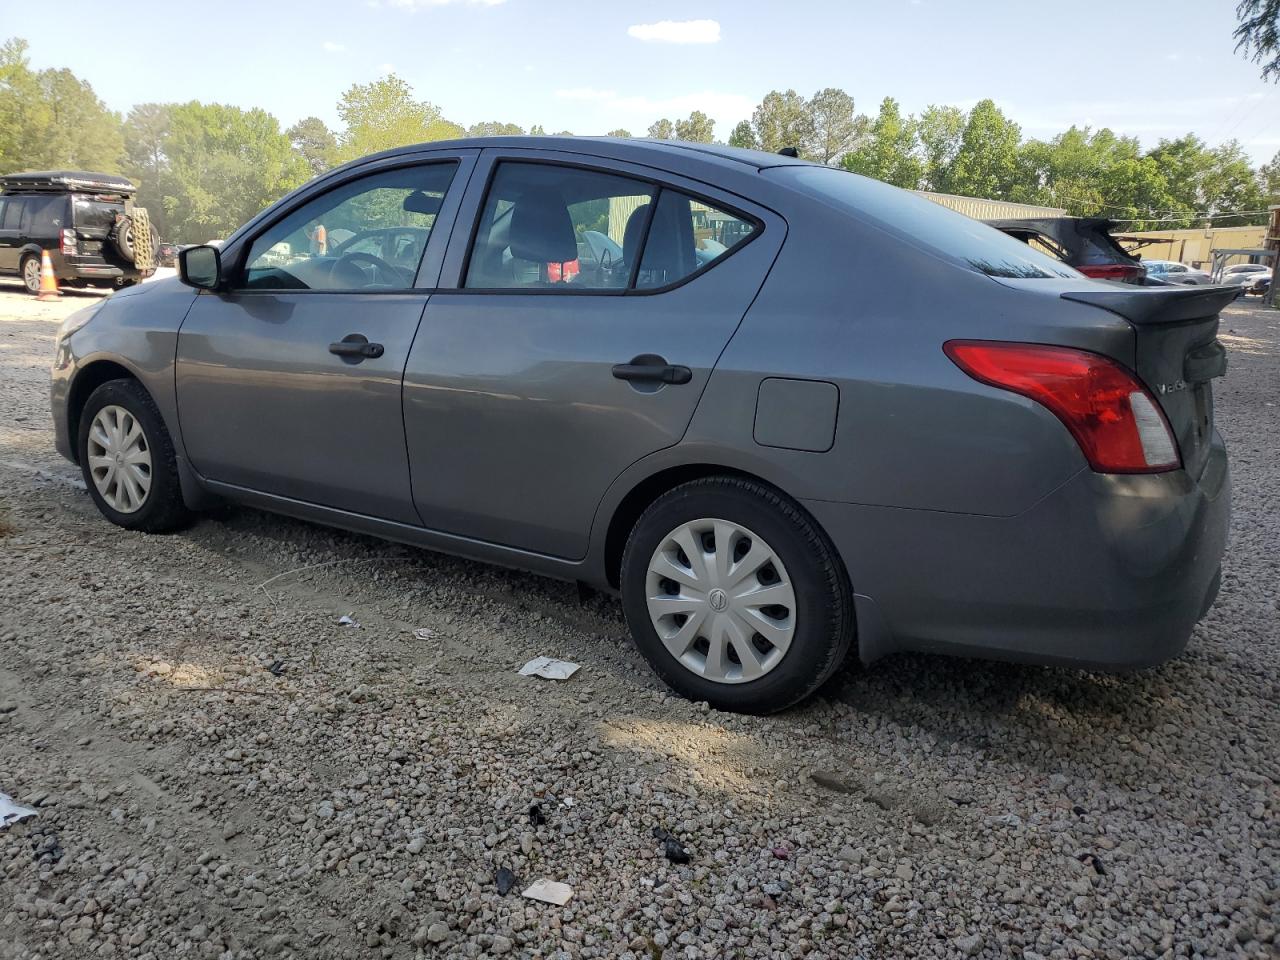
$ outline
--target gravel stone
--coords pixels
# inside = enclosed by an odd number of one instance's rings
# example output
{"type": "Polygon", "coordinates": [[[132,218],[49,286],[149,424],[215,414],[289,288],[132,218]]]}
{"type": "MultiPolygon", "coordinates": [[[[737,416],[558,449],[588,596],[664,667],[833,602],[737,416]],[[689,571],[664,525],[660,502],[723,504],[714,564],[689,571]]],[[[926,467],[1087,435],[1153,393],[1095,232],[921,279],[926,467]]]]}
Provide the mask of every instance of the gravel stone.
{"type": "Polygon", "coordinates": [[[60,303],[40,303],[9,286],[0,293],[0,790],[37,808],[38,815],[0,830],[0,956],[7,960],[489,957],[788,960],[895,956],[1040,960],[1277,956],[1280,940],[1280,405],[1280,313],[1237,303],[1222,318],[1230,374],[1215,384],[1217,420],[1232,454],[1234,518],[1220,595],[1176,661],[1125,676],[904,654],[863,669],[851,663],[812,702],[774,717],[733,716],[673,698],[630,644],[617,601],[559,583],[239,508],[221,508],[175,536],[151,537],[111,527],[93,508],[74,469],[51,449],[47,369],[58,321],[97,295],[68,291],[60,303]],[[582,664],[570,683],[528,683],[515,669],[539,654],[582,664]],[[541,877],[569,883],[575,895],[562,909],[518,896],[541,877]],[[689,864],[667,860],[655,824],[690,852],[689,864]],[[505,899],[494,881],[500,867],[520,879],[505,899]]]}

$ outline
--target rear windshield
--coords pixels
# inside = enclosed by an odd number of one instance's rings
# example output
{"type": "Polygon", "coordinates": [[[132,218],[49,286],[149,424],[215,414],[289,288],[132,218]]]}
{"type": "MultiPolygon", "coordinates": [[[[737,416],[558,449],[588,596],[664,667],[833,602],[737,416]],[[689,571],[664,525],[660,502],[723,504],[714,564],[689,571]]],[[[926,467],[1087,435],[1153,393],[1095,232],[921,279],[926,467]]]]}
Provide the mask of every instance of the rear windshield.
{"type": "Polygon", "coordinates": [[[117,217],[124,213],[123,203],[106,201],[101,199],[78,196],[74,198],[75,210],[75,223],[77,231],[88,236],[107,236],[117,217]]]}
{"type": "Polygon", "coordinates": [[[1074,269],[989,226],[926,199],[875,180],[837,169],[814,166],[786,166],[767,169],[768,173],[789,183],[801,192],[849,214],[860,221],[870,223],[940,257],[994,277],[1024,278],[1079,277],[1074,269]]]}

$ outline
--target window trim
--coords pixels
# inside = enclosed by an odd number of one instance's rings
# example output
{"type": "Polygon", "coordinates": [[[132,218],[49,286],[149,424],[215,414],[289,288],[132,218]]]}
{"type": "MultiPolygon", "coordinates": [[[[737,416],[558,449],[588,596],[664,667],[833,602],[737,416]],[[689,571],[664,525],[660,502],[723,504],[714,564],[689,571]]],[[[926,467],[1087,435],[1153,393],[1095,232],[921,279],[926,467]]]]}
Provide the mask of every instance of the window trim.
{"type": "Polygon", "coordinates": [[[443,287],[437,290],[438,294],[605,296],[652,296],[672,291],[688,283],[729,259],[764,233],[766,225],[763,219],[716,198],[652,177],[585,162],[548,158],[512,157],[497,154],[488,172],[471,228],[470,236],[455,287],[443,287]],[[543,287],[467,287],[466,282],[484,214],[499,168],[508,163],[571,168],[631,180],[649,185],[653,190],[649,213],[646,219],[641,250],[624,289],[598,288],[562,289],[543,287]],[[656,206],[664,190],[669,190],[706,204],[753,225],[751,234],[720,257],[701,266],[678,280],[660,287],[638,288],[634,286],[647,244],[656,206]]]}
{"type": "MultiPolygon", "coordinates": [[[[255,243],[267,232],[310,203],[358,180],[404,169],[451,163],[456,169],[442,200],[442,208],[450,193],[457,185],[459,200],[469,181],[471,169],[467,170],[466,182],[458,185],[458,177],[464,170],[469,154],[446,154],[437,158],[411,157],[402,162],[353,170],[350,176],[335,179],[323,189],[311,191],[297,203],[289,206],[253,232],[236,239],[234,282],[217,291],[218,295],[239,297],[246,296],[317,295],[322,294],[396,296],[434,293],[436,288],[416,286],[429,250],[430,244],[436,233],[436,223],[432,225],[428,239],[409,286],[395,289],[362,287],[342,288],[248,288],[243,285],[249,257],[255,243]]],[[[447,248],[447,239],[441,243],[447,248]]]]}

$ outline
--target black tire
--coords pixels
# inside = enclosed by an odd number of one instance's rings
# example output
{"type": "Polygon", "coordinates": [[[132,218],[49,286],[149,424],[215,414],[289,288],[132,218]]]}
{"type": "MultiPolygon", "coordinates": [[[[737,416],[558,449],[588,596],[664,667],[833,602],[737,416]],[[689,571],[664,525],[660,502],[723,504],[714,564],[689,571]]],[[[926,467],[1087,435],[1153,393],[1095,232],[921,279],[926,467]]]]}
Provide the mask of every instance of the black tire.
{"type": "Polygon", "coordinates": [[[20,269],[20,275],[28,292],[34,295],[40,293],[40,281],[41,259],[33,254],[28,254],[22,258],[20,269]],[[31,268],[34,263],[34,272],[31,268]]]}
{"type": "Polygon", "coordinates": [[[842,663],[856,635],[852,593],[844,567],[828,537],[798,504],[764,484],[738,477],[712,477],[681,484],[655,501],[636,522],[624,550],[620,582],[625,615],[636,645],[660,677],[680,695],[728,711],[759,714],[777,712],[801,701],[818,689],[842,663]],[[758,679],[739,683],[724,683],[708,679],[685,667],[663,644],[649,615],[646,594],[649,561],[663,540],[680,525],[705,518],[723,519],[753,530],[774,551],[786,569],[795,595],[795,630],[790,644],[779,663],[758,679]]]}
{"type": "Polygon", "coordinates": [[[126,379],[107,381],[92,392],[80,414],[77,442],[77,452],[86,486],[97,507],[108,520],[124,528],[152,533],[168,532],[184,527],[192,518],[182,498],[173,444],[159,411],[149,394],[137,381],[126,379]],[[94,418],[103,408],[112,405],[120,406],[141,425],[151,461],[151,483],[141,506],[132,512],[122,512],[112,507],[100,493],[91,473],[88,451],[89,434],[94,418]]]}

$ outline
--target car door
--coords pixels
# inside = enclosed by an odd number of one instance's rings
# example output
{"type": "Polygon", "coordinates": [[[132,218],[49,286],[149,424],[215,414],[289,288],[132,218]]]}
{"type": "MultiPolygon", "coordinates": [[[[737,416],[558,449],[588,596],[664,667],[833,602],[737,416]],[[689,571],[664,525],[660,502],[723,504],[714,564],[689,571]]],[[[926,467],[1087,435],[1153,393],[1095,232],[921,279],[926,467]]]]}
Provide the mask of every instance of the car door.
{"type": "Polygon", "coordinates": [[[0,255],[0,271],[7,273],[17,273],[20,265],[20,256],[24,241],[21,228],[26,199],[22,197],[6,197],[0,199],[0,255]]]}
{"type": "Polygon", "coordinates": [[[454,152],[413,159],[393,158],[324,184],[226,252],[224,291],[198,295],[180,330],[176,366],[177,396],[185,451],[195,469],[210,481],[355,513],[415,524],[401,414],[401,383],[405,361],[436,277],[455,210],[477,152],[454,152]],[[339,229],[360,231],[414,225],[431,237],[420,265],[394,266],[372,253],[331,254],[323,237],[339,229]]]}
{"type": "Polygon", "coordinates": [[[550,151],[485,151],[462,206],[461,225],[475,221],[471,232],[455,229],[439,288],[428,306],[405,371],[405,424],[415,503],[426,527],[571,560],[585,556],[595,509],[612,480],[637,459],[680,441],[716,360],[760,287],[783,239],[785,225],[775,214],[697,183],[656,176],[647,168],[550,151]],[[700,212],[712,207],[744,228],[717,258],[701,250],[712,238],[700,212]],[[601,231],[623,250],[621,258],[578,260],[584,232],[601,231]]]}

